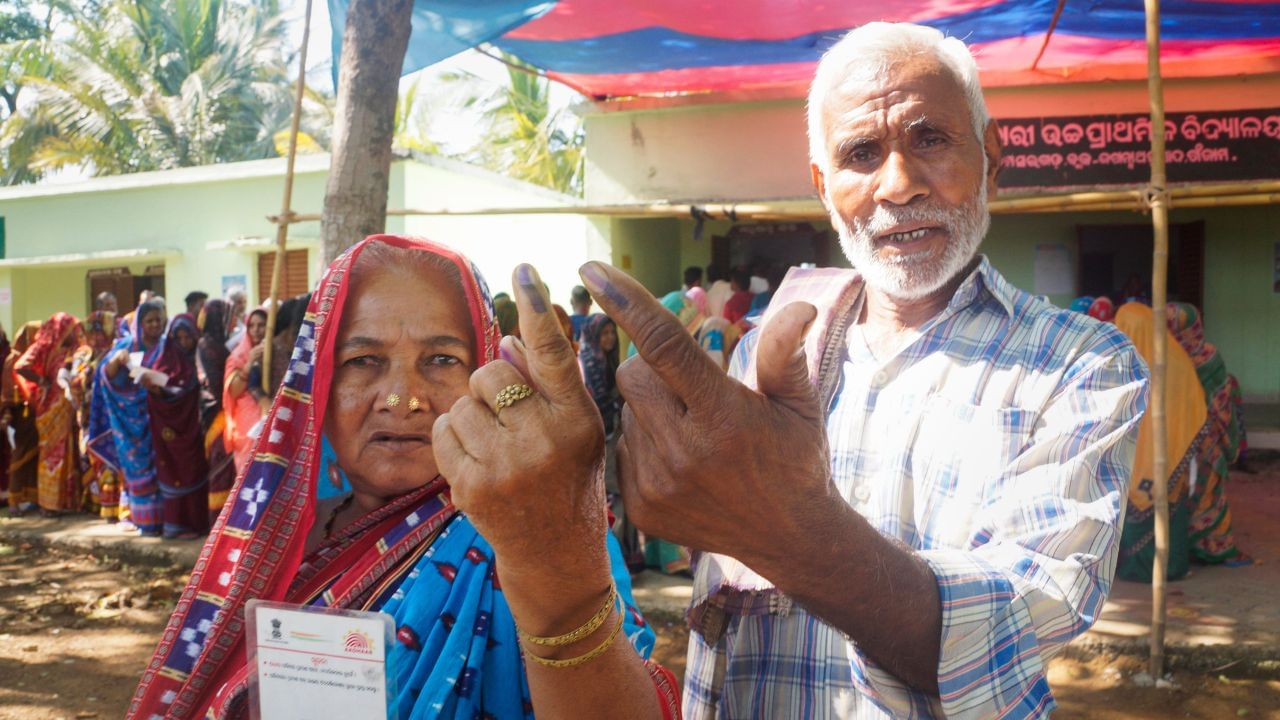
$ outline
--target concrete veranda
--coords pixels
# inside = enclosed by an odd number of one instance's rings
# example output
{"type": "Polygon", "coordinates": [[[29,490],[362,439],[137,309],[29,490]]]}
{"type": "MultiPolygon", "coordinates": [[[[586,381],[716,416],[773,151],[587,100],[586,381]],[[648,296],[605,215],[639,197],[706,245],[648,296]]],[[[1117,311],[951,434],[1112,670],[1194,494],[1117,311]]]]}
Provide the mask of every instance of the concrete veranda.
{"type": "MultiPolygon", "coordinates": [[[[1250,473],[1233,471],[1228,489],[1237,544],[1255,560],[1244,567],[1193,566],[1190,575],[1169,585],[1167,625],[1167,645],[1172,664],[1182,668],[1210,669],[1229,663],[1259,664],[1272,670],[1280,661],[1280,604],[1274,600],[1280,585],[1280,485],[1280,454],[1255,453],[1250,473]]],[[[126,535],[116,528],[90,516],[69,516],[53,519],[30,516],[15,519],[0,513],[0,539],[15,542],[46,543],[105,554],[127,561],[193,566],[203,544],[199,541],[170,541],[126,535]]],[[[1145,654],[1151,613],[1151,586],[1118,580],[1094,628],[1073,643],[1073,653],[1145,654]]],[[[691,595],[690,580],[647,571],[635,576],[635,597],[644,612],[671,620],[682,616],[691,595]]]]}

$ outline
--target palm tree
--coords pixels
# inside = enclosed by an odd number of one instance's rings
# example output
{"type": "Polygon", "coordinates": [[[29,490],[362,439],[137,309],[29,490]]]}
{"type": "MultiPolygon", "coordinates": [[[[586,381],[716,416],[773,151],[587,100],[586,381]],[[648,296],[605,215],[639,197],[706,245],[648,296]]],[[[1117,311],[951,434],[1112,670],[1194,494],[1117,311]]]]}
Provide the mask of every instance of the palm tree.
{"type": "MultiPolygon", "coordinates": [[[[274,136],[288,125],[292,101],[286,56],[280,51],[285,38],[276,0],[111,0],[96,8],[59,0],[59,11],[68,18],[69,33],[50,53],[48,72],[23,78],[35,99],[18,114],[28,116],[17,129],[40,128],[44,137],[34,138],[34,132],[0,132],[0,155],[7,150],[11,163],[26,156],[27,178],[18,178],[11,168],[6,181],[21,180],[63,167],[78,166],[97,176],[271,157],[276,151],[274,136]]],[[[327,112],[322,99],[312,93],[308,106],[314,114],[327,112]]],[[[325,124],[316,123],[309,134],[327,143],[325,124]]]]}
{"type": "MultiPolygon", "coordinates": [[[[551,110],[549,80],[511,56],[503,56],[508,68],[508,83],[487,94],[472,98],[464,104],[479,111],[484,127],[482,138],[463,158],[518,179],[579,196],[582,192],[583,154],[584,135],[580,119],[567,109],[551,110]]],[[[477,79],[469,74],[453,74],[451,79],[472,81],[477,79]]]]}

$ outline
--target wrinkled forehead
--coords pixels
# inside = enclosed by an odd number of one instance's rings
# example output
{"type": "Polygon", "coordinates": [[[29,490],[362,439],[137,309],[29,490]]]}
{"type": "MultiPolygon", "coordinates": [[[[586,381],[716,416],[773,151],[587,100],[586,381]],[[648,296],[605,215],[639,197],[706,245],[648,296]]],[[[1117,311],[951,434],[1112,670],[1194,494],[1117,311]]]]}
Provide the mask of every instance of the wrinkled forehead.
{"type": "Polygon", "coordinates": [[[969,123],[969,110],[962,85],[953,72],[933,55],[923,54],[852,63],[834,74],[824,95],[822,111],[827,138],[845,134],[851,126],[864,126],[868,130],[878,127],[882,131],[902,127],[916,120],[926,119],[969,123]]]}

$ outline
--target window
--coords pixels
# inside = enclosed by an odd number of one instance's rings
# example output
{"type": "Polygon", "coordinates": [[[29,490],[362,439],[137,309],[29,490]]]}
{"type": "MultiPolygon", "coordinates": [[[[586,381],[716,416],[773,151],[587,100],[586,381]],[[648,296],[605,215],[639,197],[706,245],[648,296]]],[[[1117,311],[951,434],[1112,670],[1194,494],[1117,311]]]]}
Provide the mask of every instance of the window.
{"type": "MultiPolygon", "coordinates": [[[[308,273],[309,257],[309,249],[299,249],[295,250],[286,250],[285,263],[282,269],[279,288],[279,297],[283,299],[308,292],[310,288],[308,273]]],[[[258,255],[258,300],[263,303],[270,296],[270,292],[275,252],[266,252],[258,255]]]]}

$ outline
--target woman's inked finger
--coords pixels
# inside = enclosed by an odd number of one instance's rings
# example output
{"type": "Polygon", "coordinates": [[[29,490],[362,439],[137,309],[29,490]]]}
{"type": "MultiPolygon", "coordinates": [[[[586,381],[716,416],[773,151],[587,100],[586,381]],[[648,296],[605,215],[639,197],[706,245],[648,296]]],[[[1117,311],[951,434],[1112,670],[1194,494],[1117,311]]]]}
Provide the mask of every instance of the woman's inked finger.
{"type": "Polygon", "coordinates": [[[531,265],[521,264],[515,270],[512,278],[516,293],[522,342],[525,346],[529,376],[554,406],[566,404],[580,406],[590,403],[590,399],[583,384],[577,360],[570,339],[566,337],[539,275],[531,265]]]}

